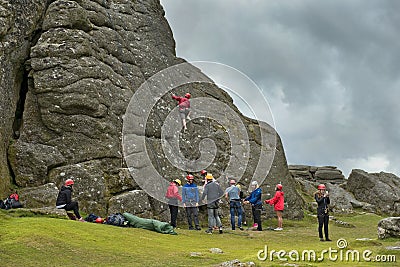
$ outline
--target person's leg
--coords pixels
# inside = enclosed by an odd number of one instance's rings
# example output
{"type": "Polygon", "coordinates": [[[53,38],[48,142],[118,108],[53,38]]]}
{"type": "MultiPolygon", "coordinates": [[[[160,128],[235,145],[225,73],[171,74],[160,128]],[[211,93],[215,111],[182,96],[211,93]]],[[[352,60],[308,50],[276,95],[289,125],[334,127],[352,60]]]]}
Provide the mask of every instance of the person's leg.
{"type": "Polygon", "coordinates": [[[241,207],[242,219],[243,225],[247,226],[245,225],[247,225],[246,214],[244,207],[243,203],[242,205],[241,203],[241,207]]]}
{"type": "Polygon", "coordinates": [[[235,206],[234,204],[236,203],[232,202],[230,204],[230,217],[232,230],[235,230],[235,206]]]}
{"type": "Polygon", "coordinates": [[[184,110],[179,110],[179,112],[182,123],[184,130],[187,130],[186,123],[186,115],[184,110]]]}
{"type": "Polygon", "coordinates": [[[169,205],[170,212],[171,218],[171,226],[173,226],[175,228],[177,225],[176,224],[178,211],[178,207],[174,205],[169,205]]]}
{"type": "Polygon", "coordinates": [[[215,209],[214,210],[214,214],[216,225],[219,229],[219,233],[222,234],[222,225],[219,215],[219,209],[217,208],[215,209]]]}
{"type": "Polygon", "coordinates": [[[78,220],[81,220],[82,218],[79,212],[79,207],[78,202],[74,201],[72,201],[72,202],[68,204],[63,208],[67,211],[73,211],[75,215],[78,220]]]}
{"type": "Polygon", "coordinates": [[[193,209],[193,215],[194,219],[195,227],[196,230],[200,230],[200,228],[198,216],[198,209],[199,208],[195,207],[193,209]]]}
{"type": "Polygon", "coordinates": [[[258,231],[262,231],[261,215],[261,205],[257,205],[255,208],[255,215],[257,226],[258,224],[257,229],[258,231]]]}
{"type": "Polygon", "coordinates": [[[213,230],[213,226],[215,225],[214,213],[214,209],[208,208],[207,207],[208,215],[208,225],[209,231],[212,231],[213,230]]]}
{"type": "Polygon", "coordinates": [[[324,215],[318,215],[318,231],[320,240],[323,241],[323,234],[322,230],[324,223],[324,215]]]}
{"type": "Polygon", "coordinates": [[[242,228],[242,207],[240,202],[237,202],[236,204],[236,208],[238,215],[238,226],[241,230],[242,228]]]}
{"type": "Polygon", "coordinates": [[[282,211],[276,211],[276,213],[278,220],[278,228],[282,228],[281,229],[283,228],[283,224],[282,211]]]}
{"type": "Polygon", "coordinates": [[[191,207],[187,207],[185,208],[186,212],[187,220],[188,222],[189,230],[193,229],[192,220],[192,209],[191,207]]]}
{"type": "Polygon", "coordinates": [[[330,241],[329,236],[328,223],[329,225],[329,215],[324,215],[324,229],[325,239],[326,241],[330,241]]]}

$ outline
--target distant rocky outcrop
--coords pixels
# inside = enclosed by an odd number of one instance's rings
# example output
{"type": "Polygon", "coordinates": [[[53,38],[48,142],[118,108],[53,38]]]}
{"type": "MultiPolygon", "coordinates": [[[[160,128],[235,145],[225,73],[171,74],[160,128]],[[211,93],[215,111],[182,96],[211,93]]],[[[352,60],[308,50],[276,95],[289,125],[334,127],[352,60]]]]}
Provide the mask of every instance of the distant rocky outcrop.
{"type": "MultiPolygon", "coordinates": [[[[143,156],[138,152],[136,159],[137,166],[127,166],[123,156],[121,135],[125,112],[131,98],[142,84],[156,73],[169,67],[186,62],[175,55],[175,42],[159,0],[142,1],[54,0],[11,1],[0,0],[0,65],[1,71],[0,88],[0,123],[0,192],[4,198],[12,184],[18,187],[22,196],[30,197],[24,204],[28,207],[37,208],[54,203],[57,189],[66,178],[75,178],[75,195],[84,211],[101,215],[120,210],[166,219],[168,212],[166,205],[148,196],[134,179],[150,177],[149,166],[143,164],[143,156]]],[[[257,179],[266,180],[262,185],[265,198],[274,193],[274,184],[282,182],[285,188],[287,208],[284,215],[290,218],[302,218],[302,200],[296,190],[296,183],[289,173],[281,140],[275,130],[270,126],[242,116],[227,93],[220,89],[198,69],[191,67],[189,72],[183,72],[183,77],[194,75],[207,82],[190,84],[173,89],[176,94],[183,94],[189,89],[194,98],[205,97],[217,100],[236,111],[247,132],[251,158],[245,167],[242,181],[247,187],[253,175],[259,171],[257,167],[259,162],[271,165],[269,173],[257,179]]],[[[213,140],[218,151],[214,159],[206,168],[217,177],[228,178],[224,172],[230,157],[232,145],[228,131],[211,118],[191,120],[188,133],[179,136],[181,150],[185,157],[194,160],[200,156],[199,147],[205,138],[213,140]]],[[[169,94],[160,97],[147,122],[145,134],[137,137],[146,141],[146,151],[153,167],[168,180],[185,177],[186,173],[171,164],[166,157],[163,150],[160,130],[166,117],[176,106],[169,94]]],[[[200,177],[196,174],[196,181],[200,184],[200,177]]]]}
{"type": "MultiPolygon", "coordinates": [[[[368,212],[380,214],[387,214],[395,216],[400,214],[399,204],[400,202],[400,178],[393,174],[383,172],[379,173],[368,173],[362,170],[357,169],[353,169],[348,179],[333,179],[327,175],[327,180],[315,179],[317,170],[320,168],[302,165],[290,165],[289,170],[299,184],[302,192],[312,197],[317,190],[318,184],[322,183],[326,185],[327,191],[329,191],[331,202],[330,206],[333,211],[339,213],[352,213],[356,209],[360,209],[368,212]]],[[[336,170],[336,174],[342,172],[335,167],[327,168],[323,166],[323,170],[329,169],[336,170]]],[[[307,205],[308,208],[315,209],[315,204],[313,201],[307,205]]]]}
{"type": "Polygon", "coordinates": [[[383,214],[387,214],[396,216],[400,215],[400,178],[393,174],[384,172],[376,173],[368,173],[362,170],[353,169],[349,177],[346,186],[346,190],[352,193],[357,200],[369,203],[375,207],[377,213],[383,214]]]}
{"type": "Polygon", "coordinates": [[[345,178],[341,170],[337,169],[337,167],[331,166],[323,166],[319,167],[315,166],[299,165],[289,165],[289,171],[293,178],[302,178],[307,180],[314,181],[322,183],[328,183],[339,184],[344,182],[345,178]]]}

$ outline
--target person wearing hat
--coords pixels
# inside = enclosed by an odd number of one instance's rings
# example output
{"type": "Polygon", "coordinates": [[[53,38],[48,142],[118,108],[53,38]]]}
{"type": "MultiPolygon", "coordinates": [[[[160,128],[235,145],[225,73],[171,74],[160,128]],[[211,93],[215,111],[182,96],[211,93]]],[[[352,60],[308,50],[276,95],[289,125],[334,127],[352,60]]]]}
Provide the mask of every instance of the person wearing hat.
{"type": "Polygon", "coordinates": [[[231,179],[229,183],[230,183],[230,187],[226,188],[225,192],[225,196],[228,201],[229,201],[230,207],[231,224],[232,230],[235,230],[235,214],[238,214],[238,228],[243,231],[242,224],[242,209],[240,195],[240,190],[236,185],[236,181],[235,179],[231,179]]]}
{"type": "Polygon", "coordinates": [[[74,181],[71,179],[67,179],[64,184],[61,188],[58,194],[56,202],[56,208],[58,209],[62,209],[66,210],[68,215],[69,215],[70,219],[74,220],[78,219],[80,221],[84,222],[84,220],[81,216],[79,212],[79,206],[77,201],[72,201],[72,196],[74,181]],[[70,216],[68,212],[69,211],[73,211],[74,215],[70,216]]]}
{"type": "Polygon", "coordinates": [[[268,200],[265,200],[265,203],[272,205],[270,206],[274,205],[274,209],[276,213],[278,220],[278,227],[273,230],[279,231],[283,230],[283,221],[282,216],[284,208],[284,192],[282,191],[283,187],[281,184],[277,184],[275,188],[275,190],[276,192],[274,197],[268,200]]]}
{"type": "Polygon", "coordinates": [[[317,210],[318,224],[319,224],[318,228],[320,241],[327,241],[331,241],[329,238],[328,226],[329,222],[329,208],[328,206],[330,203],[329,195],[324,184],[320,184],[317,188],[319,190],[315,193],[314,197],[318,205],[317,210]],[[323,235],[323,229],[325,236],[325,240],[324,240],[323,235]]]}
{"type": "Polygon", "coordinates": [[[175,179],[169,184],[165,197],[167,198],[169,207],[171,220],[170,224],[175,228],[177,227],[177,221],[178,209],[179,201],[182,201],[182,198],[179,193],[178,186],[181,186],[181,180],[177,179],[175,179]]]}
{"type": "Polygon", "coordinates": [[[262,191],[260,187],[259,186],[257,181],[251,181],[251,186],[253,190],[250,195],[246,198],[245,199],[244,203],[247,204],[251,204],[252,206],[252,211],[254,223],[253,225],[253,229],[257,229],[257,231],[262,231],[261,216],[262,207],[262,203],[261,199],[262,191]]]}
{"type": "Polygon", "coordinates": [[[186,119],[190,120],[190,116],[189,118],[190,112],[190,101],[191,95],[190,93],[186,93],[184,97],[177,96],[174,94],[172,94],[172,98],[178,101],[179,111],[180,117],[182,121],[182,124],[184,128],[184,130],[187,130],[186,121],[186,119]]]}
{"type": "Polygon", "coordinates": [[[183,206],[185,207],[189,228],[189,230],[201,230],[200,226],[199,225],[198,213],[199,191],[197,186],[194,182],[194,176],[190,174],[186,176],[187,183],[183,186],[182,191],[182,198],[183,206]],[[193,228],[192,220],[192,216],[195,224],[195,228],[193,228]]]}
{"type": "Polygon", "coordinates": [[[205,197],[207,199],[208,223],[208,230],[206,230],[206,233],[212,234],[213,229],[214,225],[218,227],[220,234],[222,234],[222,224],[220,218],[218,214],[219,202],[220,198],[222,197],[224,193],[219,184],[215,182],[212,174],[208,173],[206,176],[207,183],[204,189],[201,200],[204,201],[205,197]]]}

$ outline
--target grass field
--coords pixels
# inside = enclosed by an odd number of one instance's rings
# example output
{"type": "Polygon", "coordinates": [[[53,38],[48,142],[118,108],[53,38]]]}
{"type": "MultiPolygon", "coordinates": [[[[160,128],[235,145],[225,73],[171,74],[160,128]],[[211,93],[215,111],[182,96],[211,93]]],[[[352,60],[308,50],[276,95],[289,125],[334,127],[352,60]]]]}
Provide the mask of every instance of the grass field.
{"type": "MultiPolygon", "coordinates": [[[[336,226],[334,222],[330,222],[330,235],[334,242],[320,242],[318,238],[316,218],[306,215],[303,221],[284,221],[284,231],[280,232],[270,231],[256,232],[252,231],[233,231],[226,229],[223,234],[215,233],[211,235],[204,233],[205,228],[201,231],[192,231],[186,230],[186,225],[177,230],[178,235],[165,235],[145,230],[71,221],[66,219],[41,216],[15,211],[11,212],[0,210],[0,266],[215,266],[223,262],[237,259],[243,262],[253,262],[258,266],[400,266],[400,251],[386,250],[387,246],[400,246],[400,239],[377,240],[376,227],[381,217],[373,214],[361,214],[336,218],[354,225],[355,229],[336,226]],[[315,251],[317,260],[301,260],[302,254],[305,250],[315,251]],[[360,262],[353,261],[350,253],[347,262],[345,255],[348,250],[357,251],[360,255],[360,262]],[[272,250],[278,251],[283,250],[287,253],[281,256],[288,261],[278,259],[277,253],[271,261],[270,254],[272,250]],[[268,249],[268,258],[261,261],[257,255],[260,250],[265,250],[266,245],[268,249]],[[374,261],[378,255],[394,255],[384,257],[392,262],[381,263],[374,261]],[[337,243],[339,238],[344,238],[348,244],[346,249],[339,249],[337,243]],[[365,261],[361,256],[367,249],[371,251],[370,262],[365,261]],[[210,253],[210,248],[222,248],[223,254],[216,254],[210,253]],[[323,250],[327,250],[322,261],[317,261],[323,250]],[[292,259],[299,253],[299,260],[291,260],[288,254],[291,250],[292,259]],[[373,240],[357,241],[358,238],[368,238],[373,240]],[[328,251],[337,250],[331,256],[330,260],[328,251]],[[198,256],[191,256],[191,252],[198,252],[198,256]],[[340,261],[340,252],[343,256],[340,261]]],[[[276,226],[276,220],[270,220],[263,223],[265,228],[271,225],[276,226]]],[[[260,258],[266,257],[264,253],[259,253],[260,258]]],[[[229,223],[225,221],[224,226],[228,227],[229,223]]]]}

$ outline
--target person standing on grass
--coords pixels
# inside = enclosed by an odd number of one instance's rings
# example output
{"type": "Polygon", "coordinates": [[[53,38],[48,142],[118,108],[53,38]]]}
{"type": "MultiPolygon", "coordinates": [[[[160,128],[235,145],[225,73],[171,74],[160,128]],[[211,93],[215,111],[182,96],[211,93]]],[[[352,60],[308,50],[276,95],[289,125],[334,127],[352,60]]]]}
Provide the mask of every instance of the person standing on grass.
{"type": "Polygon", "coordinates": [[[179,193],[178,186],[181,186],[181,182],[179,179],[175,179],[175,180],[171,182],[167,189],[166,195],[164,196],[168,199],[168,203],[170,212],[171,220],[170,224],[175,228],[177,227],[177,221],[178,209],[179,201],[182,201],[182,198],[179,193]]]}
{"type": "Polygon", "coordinates": [[[319,190],[315,193],[314,197],[318,205],[317,209],[318,225],[319,223],[318,229],[320,241],[332,241],[329,238],[328,223],[329,225],[329,208],[330,200],[329,195],[327,190],[326,192],[326,187],[324,184],[320,184],[317,188],[319,190]],[[325,240],[324,240],[323,235],[323,229],[325,236],[325,240]]]}
{"type": "Polygon", "coordinates": [[[78,220],[83,222],[85,221],[81,216],[79,212],[79,206],[77,201],[72,201],[72,196],[74,181],[71,179],[67,179],[64,184],[61,188],[58,194],[56,202],[56,208],[59,209],[63,209],[67,211],[73,211],[74,215],[70,216],[69,214],[70,219],[74,220],[78,219],[78,220]]]}
{"type": "Polygon", "coordinates": [[[270,206],[274,205],[274,209],[276,213],[278,220],[278,227],[273,230],[279,231],[283,230],[283,221],[282,216],[284,208],[284,192],[282,191],[283,187],[281,184],[277,184],[275,188],[276,194],[275,192],[275,196],[272,199],[266,200],[265,199],[265,203],[272,205],[270,206]]]}
{"type": "Polygon", "coordinates": [[[199,195],[199,191],[197,186],[194,182],[194,176],[190,174],[186,176],[187,182],[188,183],[184,185],[182,189],[182,198],[183,206],[185,207],[189,228],[189,230],[201,230],[200,225],[199,227],[198,211],[199,195]],[[192,220],[192,216],[195,224],[195,228],[193,228],[192,220]]]}
{"type": "Polygon", "coordinates": [[[204,201],[205,198],[207,198],[208,223],[208,228],[205,233],[213,234],[212,233],[214,225],[218,227],[220,235],[222,232],[222,224],[218,213],[219,203],[220,199],[224,193],[219,184],[215,182],[212,174],[208,173],[206,176],[207,183],[204,189],[201,200],[204,201]]]}
{"type": "Polygon", "coordinates": [[[229,201],[230,207],[231,224],[232,230],[235,230],[235,214],[239,215],[238,216],[238,228],[243,231],[242,224],[242,209],[240,195],[240,190],[236,185],[236,180],[231,178],[230,183],[230,187],[228,187],[225,191],[225,196],[228,201],[229,201]]]}
{"type": "Polygon", "coordinates": [[[250,195],[246,198],[245,199],[244,203],[247,204],[251,204],[252,206],[252,211],[254,223],[253,225],[253,229],[257,229],[257,231],[262,231],[261,215],[262,207],[262,203],[261,199],[262,191],[260,187],[259,186],[257,181],[254,181],[250,183],[253,190],[250,195]]]}

